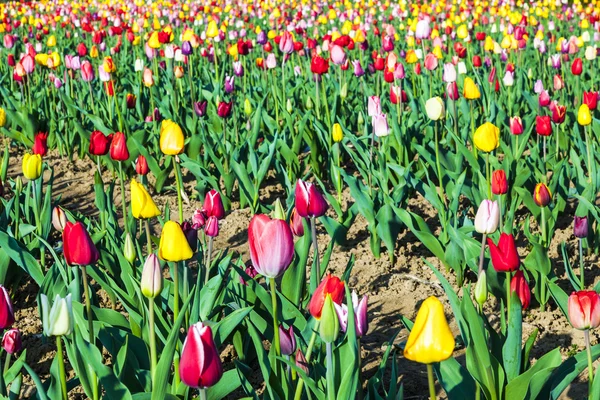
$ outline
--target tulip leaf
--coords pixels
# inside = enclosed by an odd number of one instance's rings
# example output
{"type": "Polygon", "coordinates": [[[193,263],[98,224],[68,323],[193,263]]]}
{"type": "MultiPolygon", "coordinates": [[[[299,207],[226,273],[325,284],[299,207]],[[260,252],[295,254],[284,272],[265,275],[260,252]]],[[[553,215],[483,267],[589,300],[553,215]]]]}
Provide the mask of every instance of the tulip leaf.
{"type": "Polygon", "coordinates": [[[277,357],[277,361],[278,360],[286,364],[299,375],[300,379],[305,382],[304,384],[318,400],[326,400],[326,394],[320,389],[315,381],[305,373],[305,371],[298,367],[293,361],[286,358],[281,357],[277,357]]]}
{"type": "Polygon", "coordinates": [[[547,280],[547,285],[554,300],[561,310],[564,316],[568,318],[568,296],[566,292],[561,288],[552,280],[547,280]]]}
{"type": "Polygon", "coordinates": [[[542,356],[531,368],[508,383],[506,387],[506,398],[513,400],[532,400],[540,398],[540,393],[546,383],[552,374],[561,363],[562,359],[559,347],[542,356]]]}
{"type": "Polygon", "coordinates": [[[502,351],[504,368],[505,370],[507,379],[509,383],[520,374],[522,353],[521,349],[522,337],[522,319],[521,304],[517,293],[514,290],[511,295],[510,304],[510,318],[508,322],[507,336],[502,351]]]}
{"type": "Polygon", "coordinates": [[[426,246],[428,250],[446,266],[447,264],[444,251],[438,239],[434,236],[423,218],[414,213],[408,211],[398,207],[397,212],[399,218],[416,237],[426,246]]]}
{"type": "Polygon", "coordinates": [[[305,233],[302,237],[297,240],[295,244],[295,255],[290,266],[286,271],[281,279],[280,290],[283,295],[293,304],[298,308],[301,308],[301,302],[304,295],[306,283],[306,271],[309,254],[311,248],[312,240],[305,218],[303,222],[305,233]]]}
{"type": "Polygon", "coordinates": [[[225,372],[219,381],[213,386],[207,389],[207,400],[217,400],[224,399],[236,389],[241,386],[241,381],[237,369],[233,369],[225,372]]]}
{"type": "Polygon", "coordinates": [[[31,253],[22,248],[20,244],[15,239],[4,232],[0,232],[0,246],[13,261],[33,278],[37,285],[41,286],[44,280],[44,274],[41,267],[38,262],[31,253]]]}
{"type": "Polygon", "coordinates": [[[229,336],[252,310],[252,306],[239,309],[235,310],[220,321],[212,326],[214,333],[214,337],[215,343],[218,348],[221,347],[229,336]]]}

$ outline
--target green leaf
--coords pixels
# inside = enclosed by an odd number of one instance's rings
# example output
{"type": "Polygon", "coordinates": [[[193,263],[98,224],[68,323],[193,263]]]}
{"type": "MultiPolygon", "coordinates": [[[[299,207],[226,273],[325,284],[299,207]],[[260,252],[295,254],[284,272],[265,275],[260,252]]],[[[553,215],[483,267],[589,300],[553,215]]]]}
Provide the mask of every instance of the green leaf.
{"type": "Polygon", "coordinates": [[[15,239],[4,232],[0,232],[0,246],[13,261],[33,278],[38,286],[42,285],[44,278],[44,274],[37,260],[15,240],[15,239]]]}
{"type": "Polygon", "coordinates": [[[218,382],[207,390],[207,400],[217,400],[224,399],[236,389],[241,386],[241,382],[238,370],[233,368],[232,370],[226,371],[218,382]]]}
{"type": "Polygon", "coordinates": [[[521,304],[517,293],[512,291],[510,302],[510,319],[508,322],[507,336],[502,351],[504,367],[507,379],[509,383],[520,374],[522,350],[521,351],[522,335],[522,319],[521,304]]]}
{"type": "Polygon", "coordinates": [[[532,368],[510,381],[506,388],[506,398],[511,400],[538,399],[541,391],[544,385],[548,380],[554,370],[560,365],[562,360],[559,347],[541,357],[532,368]]]}

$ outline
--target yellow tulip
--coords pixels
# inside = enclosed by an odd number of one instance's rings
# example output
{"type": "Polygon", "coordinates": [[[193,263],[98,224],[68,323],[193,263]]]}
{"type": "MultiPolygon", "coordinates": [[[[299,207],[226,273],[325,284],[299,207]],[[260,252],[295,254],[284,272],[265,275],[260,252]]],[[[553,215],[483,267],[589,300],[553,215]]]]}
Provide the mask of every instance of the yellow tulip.
{"type": "Polygon", "coordinates": [[[184,148],[184,135],[179,125],[173,121],[169,119],[162,121],[161,125],[160,136],[160,148],[163,153],[167,155],[176,155],[182,153],[184,148]]]}
{"type": "Polygon", "coordinates": [[[176,262],[190,259],[194,255],[180,226],[177,222],[171,221],[167,221],[164,226],[161,233],[158,255],[162,259],[168,261],[176,262]]]}
{"type": "Polygon", "coordinates": [[[467,38],[468,36],[469,35],[467,26],[464,23],[457,28],[457,34],[458,38],[463,39],[467,38]]]}
{"type": "Polygon", "coordinates": [[[592,120],[592,118],[590,110],[587,104],[584,103],[579,107],[577,116],[577,120],[580,125],[585,126],[591,124],[592,120]]]}
{"type": "Polygon", "coordinates": [[[42,164],[42,159],[41,155],[37,154],[32,154],[26,153],[23,158],[22,163],[22,171],[24,176],[29,180],[35,180],[39,178],[41,174],[42,164]]]}
{"type": "Polygon", "coordinates": [[[338,143],[342,141],[343,137],[343,132],[341,127],[339,123],[335,123],[333,126],[332,131],[332,137],[334,142],[338,143]]]}
{"type": "Polygon", "coordinates": [[[50,47],[55,47],[56,45],[56,37],[54,35],[50,35],[47,40],[47,46],[50,47]]]}
{"type": "Polygon", "coordinates": [[[160,215],[161,213],[145,188],[135,180],[132,180],[130,189],[132,213],[135,218],[140,219],[149,219],[160,215]]]}
{"type": "Polygon", "coordinates": [[[472,78],[468,77],[466,77],[464,81],[464,83],[463,94],[466,99],[471,100],[477,99],[481,97],[480,91],[475,83],[472,78]]]}
{"type": "Polygon", "coordinates": [[[148,40],[148,46],[153,49],[157,49],[161,47],[161,44],[158,37],[158,32],[154,31],[150,36],[150,37],[148,40]]]}
{"type": "Polygon", "coordinates": [[[417,62],[418,62],[418,57],[416,53],[413,49],[409,49],[406,54],[406,62],[409,64],[413,64],[417,62]]]}
{"type": "Polygon", "coordinates": [[[206,33],[206,36],[209,38],[215,38],[217,35],[218,37],[219,32],[217,24],[213,19],[208,25],[206,33]]]}
{"type": "Polygon", "coordinates": [[[37,53],[34,58],[37,64],[41,66],[46,66],[48,61],[49,55],[42,53],[37,53]]]}
{"type": "Polygon", "coordinates": [[[95,45],[93,45],[90,51],[90,57],[93,58],[97,58],[99,54],[98,51],[97,46],[95,45]]]}
{"type": "Polygon", "coordinates": [[[484,152],[490,152],[495,149],[499,146],[499,128],[489,122],[486,122],[477,129],[474,134],[473,138],[473,142],[477,149],[484,152]]]}
{"type": "Polygon", "coordinates": [[[182,37],[182,41],[191,41],[192,39],[195,35],[194,31],[190,29],[186,29],[183,34],[182,37]]]}
{"type": "Polygon", "coordinates": [[[455,346],[455,341],[445,316],[442,303],[435,297],[431,296],[424,301],[419,310],[412,330],[411,331],[404,349],[404,355],[407,359],[421,363],[430,364],[443,361],[451,357],[455,346]]]}
{"type": "Polygon", "coordinates": [[[3,127],[5,125],[6,121],[6,114],[4,109],[2,108],[0,108],[0,127],[3,127]]]}

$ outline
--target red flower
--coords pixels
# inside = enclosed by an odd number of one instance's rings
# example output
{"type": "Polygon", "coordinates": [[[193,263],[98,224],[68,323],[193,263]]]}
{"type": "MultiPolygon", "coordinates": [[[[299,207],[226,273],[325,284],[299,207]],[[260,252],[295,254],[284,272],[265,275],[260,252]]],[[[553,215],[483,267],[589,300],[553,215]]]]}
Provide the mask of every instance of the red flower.
{"type": "Polygon", "coordinates": [[[552,114],[552,121],[556,124],[560,124],[564,122],[565,121],[566,113],[566,106],[562,106],[555,101],[551,103],[550,107],[552,114]]]}
{"type": "Polygon", "coordinates": [[[587,105],[590,110],[591,111],[595,110],[597,106],[598,93],[596,92],[585,92],[584,90],[583,97],[583,103],[587,105]]]}
{"type": "Polygon", "coordinates": [[[34,154],[38,154],[43,157],[47,154],[48,149],[47,145],[47,141],[48,133],[42,132],[38,132],[35,136],[34,140],[34,144],[32,148],[32,150],[34,154]]]}
{"type": "Polygon", "coordinates": [[[578,291],[571,294],[568,301],[568,312],[570,321],[573,327],[577,329],[584,330],[596,328],[600,325],[600,296],[594,291],[578,291]]]}
{"type": "Polygon", "coordinates": [[[571,66],[571,70],[572,74],[578,76],[582,74],[583,64],[582,65],[582,60],[581,58],[577,58],[575,59],[574,59],[571,66]]]}
{"type": "Polygon", "coordinates": [[[548,205],[551,201],[552,197],[549,189],[546,184],[542,183],[538,183],[534,189],[533,198],[535,203],[540,207],[544,207],[548,205]]]}
{"type": "Polygon", "coordinates": [[[217,111],[217,113],[219,117],[224,118],[230,117],[233,104],[233,101],[229,102],[229,103],[222,101],[218,104],[217,111]]]}
{"type": "Polygon", "coordinates": [[[89,150],[90,154],[98,156],[107,155],[113,136],[112,134],[105,136],[102,132],[98,131],[92,131],[90,138],[89,150]]]}
{"type": "Polygon", "coordinates": [[[508,186],[506,174],[504,170],[497,170],[493,172],[491,185],[493,194],[498,195],[506,194],[508,190],[508,186]]]}
{"type": "Polygon", "coordinates": [[[129,158],[129,154],[125,135],[121,132],[116,132],[112,140],[110,147],[110,156],[113,160],[118,161],[125,161],[129,158]]]}
{"type": "Polygon", "coordinates": [[[552,132],[551,120],[550,116],[537,116],[536,119],[536,133],[542,136],[550,136],[552,132]]]}
{"type": "Polygon", "coordinates": [[[523,309],[527,309],[530,303],[531,296],[531,292],[527,282],[524,275],[522,271],[517,271],[511,280],[510,289],[511,287],[511,293],[516,292],[520,300],[523,309]]]}
{"type": "Polygon", "coordinates": [[[377,57],[374,64],[374,68],[379,71],[380,71],[384,70],[385,66],[385,59],[381,57],[377,57]]]}
{"type": "Polygon", "coordinates": [[[12,301],[6,289],[3,285],[0,285],[0,329],[4,329],[8,328],[15,322],[14,315],[14,311],[12,301]]]}
{"type": "Polygon", "coordinates": [[[225,217],[225,212],[220,193],[213,189],[206,193],[205,200],[202,209],[207,217],[216,217],[219,221],[225,217]]]}
{"type": "Polygon", "coordinates": [[[182,348],[179,370],[181,381],[188,386],[196,388],[205,388],[215,385],[221,378],[223,374],[223,369],[219,353],[213,339],[211,328],[199,322],[190,327],[182,348]]]}
{"type": "Polygon", "coordinates": [[[295,206],[298,213],[301,217],[319,217],[324,215],[327,211],[328,205],[324,197],[318,190],[316,186],[310,183],[305,182],[300,179],[297,182],[295,190],[295,206]]]}
{"type": "Polygon", "coordinates": [[[320,319],[323,306],[327,295],[330,295],[333,302],[340,305],[344,297],[344,283],[338,277],[332,276],[328,273],[315,290],[309,304],[309,310],[312,316],[317,319],[320,319]]]}
{"type": "Polygon", "coordinates": [[[481,67],[482,65],[481,57],[478,55],[474,55],[472,59],[473,66],[477,68],[481,67]]]}
{"type": "Polygon", "coordinates": [[[321,75],[327,73],[329,68],[329,60],[324,58],[317,55],[315,55],[311,60],[311,73],[321,75]]]}
{"type": "Polygon", "coordinates": [[[487,242],[490,249],[490,253],[493,266],[496,272],[511,272],[516,270],[519,268],[520,262],[513,236],[512,234],[501,233],[500,238],[497,245],[494,244],[491,238],[487,238],[487,242]]]}
{"type": "Polygon", "coordinates": [[[148,164],[146,159],[143,155],[139,155],[136,161],[135,168],[137,174],[142,175],[147,175],[149,171],[149,169],[148,164]]]}
{"type": "Polygon", "coordinates": [[[68,265],[89,265],[95,263],[99,258],[99,254],[84,225],[80,222],[73,223],[67,222],[63,231],[63,250],[64,256],[68,265]]]}

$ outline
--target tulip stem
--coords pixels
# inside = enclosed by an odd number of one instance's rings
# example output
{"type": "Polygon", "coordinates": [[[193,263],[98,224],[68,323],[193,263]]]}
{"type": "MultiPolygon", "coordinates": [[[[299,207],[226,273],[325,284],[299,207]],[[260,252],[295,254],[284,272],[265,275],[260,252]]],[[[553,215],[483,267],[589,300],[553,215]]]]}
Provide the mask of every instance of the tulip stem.
{"type": "Polygon", "coordinates": [[[588,183],[592,183],[592,173],[593,169],[592,165],[591,148],[587,126],[584,126],[584,130],[586,143],[587,154],[588,166],[587,164],[588,170],[588,183]]]}
{"type": "Polygon", "coordinates": [[[68,398],[67,391],[66,378],[65,365],[63,355],[63,348],[62,343],[61,336],[56,336],[57,355],[58,359],[59,371],[60,382],[61,386],[62,400],[67,400],[68,398]]]}
{"type": "Polygon", "coordinates": [[[151,365],[151,378],[153,383],[155,382],[154,378],[155,376],[157,364],[156,342],[155,331],[155,312],[154,308],[155,303],[154,298],[149,298],[149,339],[150,343],[151,365]]]}
{"type": "MultiPolygon", "coordinates": [[[[312,352],[317,336],[320,321],[317,320],[312,332],[311,338],[308,345],[305,358],[306,358],[306,365],[309,365],[312,354],[312,352]]],[[[299,382],[294,395],[294,400],[300,400],[302,395],[304,380],[300,378],[299,382]]]]}
{"type": "Polygon", "coordinates": [[[316,230],[316,220],[314,216],[310,218],[311,226],[311,231],[312,239],[314,250],[314,255],[313,266],[316,271],[316,275],[317,283],[320,282],[321,278],[320,264],[318,248],[318,244],[316,230]]]}
{"type": "Polygon", "coordinates": [[[127,223],[127,213],[125,196],[124,175],[122,167],[122,161],[119,161],[119,170],[120,186],[122,199],[121,200],[122,205],[123,223],[124,228],[126,235],[129,234],[129,231],[127,223]]]}
{"type": "MultiPolygon", "coordinates": [[[[91,302],[88,283],[88,278],[86,269],[86,265],[81,265],[82,276],[85,302],[87,314],[88,321],[89,341],[90,345],[95,346],[94,336],[93,321],[93,316],[91,306],[91,302]]],[[[90,380],[93,386],[93,400],[97,400],[99,398],[98,385],[96,374],[94,370],[90,367],[90,380]]]]}
{"type": "Polygon", "coordinates": [[[3,372],[5,373],[9,370],[10,366],[11,358],[11,354],[7,352],[5,360],[3,372]]]}
{"type": "Polygon", "coordinates": [[[547,247],[547,243],[546,235],[547,237],[546,228],[546,220],[545,211],[546,207],[545,206],[541,208],[541,229],[542,239],[542,243],[545,249],[547,247]]]}
{"type": "Polygon", "coordinates": [[[489,157],[489,153],[490,152],[486,153],[486,181],[488,194],[488,198],[491,199],[492,199],[491,187],[490,176],[490,168],[489,157]]]}
{"type": "MultiPolygon", "coordinates": [[[[444,194],[443,185],[443,180],[440,162],[439,151],[439,147],[438,128],[437,121],[434,121],[434,128],[435,144],[436,166],[437,170],[438,180],[439,193],[440,199],[446,207],[446,199],[444,194]]],[[[486,171],[487,173],[487,168],[486,171]]]]}
{"type": "Polygon", "coordinates": [[[586,347],[588,366],[588,372],[589,390],[589,394],[591,394],[593,385],[593,378],[594,380],[593,371],[593,363],[591,351],[591,347],[589,333],[589,329],[588,329],[584,331],[584,336],[586,347]]]}
{"type": "Polygon", "coordinates": [[[328,400],[336,400],[335,387],[334,370],[332,352],[332,343],[328,342],[326,345],[326,365],[327,367],[326,372],[327,392],[327,396],[328,400]]]}
{"type": "MultiPolygon", "coordinates": [[[[280,344],[279,332],[278,313],[277,296],[276,287],[276,283],[275,278],[269,278],[270,283],[272,306],[273,325],[274,335],[273,343],[275,350],[275,354],[277,357],[281,355],[280,344]]],[[[273,362],[276,363],[276,361],[273,362]]]]}
{"type": "Polygon", "coordinates": [[[314,74],[313,77],[314,77],[315,85],[316,103],[316,107],[317,119],[319,120],[321,119],[320,112],[320,98],[318,84],[318,79],[320,79],[320,77],[316,74],[314,74]]]}
{"type": "Polygon", "coordinates": [[[483,269],[483,265],[485,253],[485,247],[486,239],[487,235],[484,233],[482,237],[481,248],[479,262],[478,276],[479,275],[482,273],[483,269]]]}
{"type": "Polygon", "coordinates": [[[205,268],[205,279],[204,283],[205,285],[208,283],[210,276],[211,259],[213,248],[213,241],[214,239],[211,235],[208,242],[207,257],[205,268]]]}
{"type": "Polygon", "coordinates": [[[199,396],[200,400],[205,400],[207,399],[206,388],[200,388],[199,391],[199,396]]]}
{"type": "Polygon", "coordinates": [[[435,382],[433,372],[433,368],[432,364],[427,364],[428,381],[429,385],[430,400],[436,400],[435,382]]]}
{"type": "Polygon", "coordinates": [[[506,281],[505,285],[506,289],[506,300],[507,320],[507,324],[509,323],[510,319],[510,307],[511,287],[511,272],[509,271],[510,272],[506,272],[506,281]]]}
{"type": "Polygon", "coordinates": [[[583,241],[580,237],[579,240],[579,249],[580,269],[580,290],[585,290],[584,279],[584,267],[583,246],[583,241]]]}
{"type": "Polygon", "coordinates": [[[182,182],[181,169],[177,159],[174,160],[177,189],[178,201],[179,223],[182,224],[183,222],[183,213],[182,186],[182,182]]]}
{"type": "Polygon", "coordinates": [[[149,256],[152,252],[152,245],[150,229],[148,218],[144,220],[145,228],[147,243],[147,252],[149,256]]]}

